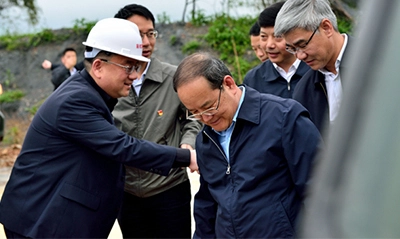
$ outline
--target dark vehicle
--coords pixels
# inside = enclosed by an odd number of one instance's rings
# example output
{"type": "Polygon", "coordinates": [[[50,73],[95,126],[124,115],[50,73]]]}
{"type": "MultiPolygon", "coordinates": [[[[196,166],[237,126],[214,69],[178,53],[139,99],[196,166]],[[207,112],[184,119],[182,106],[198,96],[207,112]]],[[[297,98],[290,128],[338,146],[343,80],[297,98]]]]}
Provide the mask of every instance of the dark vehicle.
{"type": "Polygon", "coordinates": [[[400,43],[400,0],[365,0],[362,4],[360,10],[362,15],[358,21],[359,27],[356,32],[349,59],[352,64],[345,76],[345,91],[340,113],[337,124],[331,127],[326,150],[319,159],[320,163],[316,169],[313,181],[315,183],[311,189],[309,201],[306,202],[308,209],[301,218],[300,237],[305,238],[400,238],[400,82],[400,43]]]}

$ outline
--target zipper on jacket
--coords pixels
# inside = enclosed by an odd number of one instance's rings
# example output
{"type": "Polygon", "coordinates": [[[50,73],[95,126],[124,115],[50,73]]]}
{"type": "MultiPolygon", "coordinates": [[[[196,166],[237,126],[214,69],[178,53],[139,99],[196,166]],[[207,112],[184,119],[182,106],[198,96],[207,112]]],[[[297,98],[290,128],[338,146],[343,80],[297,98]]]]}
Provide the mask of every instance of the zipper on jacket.
{"type": "Polygon", "coordinates": [[[290,91],[291,90],[290,83],[289,81],[288,83],[288,91],[290,91]]]}
{"type": "Polygon", "coordinates": [[[228,163],[226,174],[229,175],[230,173],[230,163],[228,163]]]}
{"type": "Polygon", "coordinates": [[[328,98],[327,93],[322,83],[320,82],[321,87],[326,97],[327,98],[328,98]]]}
{"type": "Polygon", "coordinates": [[[224,153],[220,147],[218,145],[207,133],[208,132],[203,131],[206,136],[213,142],[225,159],[227,163],[228,162],[226,173],[227,174],[229,175],[230,173],[230,164],[224,153]]]}

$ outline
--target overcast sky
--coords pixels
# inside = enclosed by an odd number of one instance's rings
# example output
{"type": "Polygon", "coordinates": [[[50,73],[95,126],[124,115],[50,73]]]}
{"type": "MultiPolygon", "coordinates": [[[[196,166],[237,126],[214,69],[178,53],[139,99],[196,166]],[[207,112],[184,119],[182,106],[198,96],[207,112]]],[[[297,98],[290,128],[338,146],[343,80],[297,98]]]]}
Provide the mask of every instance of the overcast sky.
{"type": "MultiPolygon", "coordinates": [[[[182,19],[185,0],[112,0],[108,1],[92,0],[66,0],[62,1],[56,0],[36,0],[37,3],[40,9],[39,14],[40,21],[38,25],[33,27],[24,27],[23,24],[19,24],[19,31],[26,32],[39,31],[45,28],[58,29],[65,27],[72,27],[74,24],[76,19],[80,19],[84,18],[88,21],[94,21],[109,17],[113,17],[117,11],[125,5],[134,3],[146,6],[153,14],[157,20],[157,15],[160,15],[164,12],[174,22],[182,19]]],[[[222,8],[221,2],[225,2],[222,0],[197,0],[197,9],[203,9],[207,15],[211,15],[217,12],[221,12],[222,8]]],[[[233,15],[242,14],[250,14],[251,10],[241,9],[236,9],[229,13],[233,15]]],[[[190,5],[187,10],[186,15],[190,13],[192,6],[190,5]]]]}

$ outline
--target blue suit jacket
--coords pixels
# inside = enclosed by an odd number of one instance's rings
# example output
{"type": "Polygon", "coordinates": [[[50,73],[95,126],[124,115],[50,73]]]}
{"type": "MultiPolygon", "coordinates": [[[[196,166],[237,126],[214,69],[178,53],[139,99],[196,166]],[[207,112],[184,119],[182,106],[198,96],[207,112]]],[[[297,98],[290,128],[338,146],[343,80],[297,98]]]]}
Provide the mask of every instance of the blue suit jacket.
{"type": "Polygon", "coordinates": [[[307,64],[301,61],[298,68],[296,72],[292,77],[289,84],[286,79],[283,78],[275,68],[270,60],[267,60],[249,71],[246,75],[243,83],[253,88],[262,93],[267,93],[279,96],[285,98],[291,98],[294,90],[297,84],[300,79],[310,68],[307,64]]]}
{"type": "Polygon", "coordinates": [[[121,204],[124,184],[124,173],[122,163],[160,174],[167,175],[174,164],[174,159],[180,161],[189,161],[189,151],[161,145],[133,138],[114,127],[111,111],[117,101],[109,97],[95,82],[84,69],[71,77],[52,94],[40,108],[34,118],[28,130],[21,152],[16,161],[2,198],[0,205],[0,221],[5,228],[28,237],[37,238],[106,238],[109,234],[117,216],[121,204]]]}
{"type": "Polygon", "coordinates": [[[313,164],[313,160],[321,142],[321,137],[317,129],[310,119],[307,110],[297,102],[291,99],[285,99],[269,94],[261,94],[250,87],[246,87],[245,97],[238,114],[236,123],[230,140],[229,151],[230,156],[229,163],[219,141],[217,133],[207,125],[198,136],[196,142],[197,157],[200,173],[200,188],[194,199],[194,213],[196,224],[195,238],[286,238],[295,236],[296,219],[305,196],[305,191],[313,164]]]}

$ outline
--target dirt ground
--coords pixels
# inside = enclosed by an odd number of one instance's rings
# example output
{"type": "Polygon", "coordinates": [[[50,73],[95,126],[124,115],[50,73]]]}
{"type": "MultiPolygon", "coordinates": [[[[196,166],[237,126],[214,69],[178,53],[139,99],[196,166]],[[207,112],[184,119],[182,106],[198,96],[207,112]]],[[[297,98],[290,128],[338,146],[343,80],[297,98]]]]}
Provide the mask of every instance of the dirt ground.
{"type": "Polygon", "coordinates": [[[30,123],[30,120],[24,119],[26,120],[20,119],[10,118],[6,120],[5,130],[6,135],[6,142],[0,142],[0,168],[7,167],[12,167],[16,158],[20,152],[23,140],[30,123]]]}

